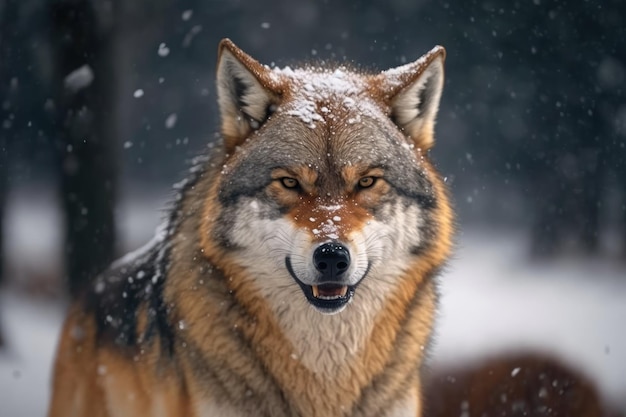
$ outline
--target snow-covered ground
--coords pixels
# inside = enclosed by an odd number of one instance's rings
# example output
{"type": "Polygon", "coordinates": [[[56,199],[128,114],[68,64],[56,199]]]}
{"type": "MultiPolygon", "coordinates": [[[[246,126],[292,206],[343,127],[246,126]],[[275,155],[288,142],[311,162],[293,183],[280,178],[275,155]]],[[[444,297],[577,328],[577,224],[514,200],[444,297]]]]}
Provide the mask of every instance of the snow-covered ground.
{"type": "MultiPolygon", "coordinates": [[[[551,353],[571,364],[575,364],[595,382],[603,395],[613,405],[626,411],[626,266],[610,259],[566,259],[540,264],[527,263],[524,234],[508,231],[489,231],[482,228],[467,230],[460,235],[458,252],[441,280],[442,301],[433,360],[444,363],[456,363],[510,350],[537,350],[551,353]]],[[[52,360],[63,313],[62,303],[31,298],[13,289],[7,289],[0,293],[0,320],[9,345],[0,355],[0,416],[5,417],[44,417],[48,399],[52,360]]],[[[44,268],[58,268],[59,246],[59,214],[49,193],[17,194],[11,201],[6,219],[11,271],[24,279],[31,273],[41,273],[44,268]]],[[[136,194],[119,207],[119,219],[126,233],[122,235],[127,247],[135,247],[150,236],[161,216],[160,205],[165,196],[137,199],[136,194]]]]}
{"type": "Polygon", "coordinates": [[[550,354],[579,369],[594,381],[605,399],[613,406],[626,412],[626,263],[608,259],[571,258],[541,263],[529,263],[526,256],[528,247],[524,234],[511,232],[490,232],[483,229],[467,231],[461,237],[457,257],[441,280],[442,301],[434,360],[446,363],[460,362],[508,351],[532,351],[550,354]]]}
{"type": "Polygon", "coordinates": [[[45,416],[50,390],[51,369],[57,340],[63,316],[63,309],[61,303],[31,299],[11,291],[4,291],[0,297],[0,318],[3,332],[9,347],[0,352],[0,417],[41,417],[45,416]]]}

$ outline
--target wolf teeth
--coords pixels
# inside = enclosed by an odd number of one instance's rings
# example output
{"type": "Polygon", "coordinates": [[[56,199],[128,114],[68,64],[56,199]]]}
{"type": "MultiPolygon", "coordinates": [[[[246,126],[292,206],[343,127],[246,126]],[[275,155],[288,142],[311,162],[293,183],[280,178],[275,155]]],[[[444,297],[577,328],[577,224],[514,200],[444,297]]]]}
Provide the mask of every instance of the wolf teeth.
{"type": "Polygon", "coordinates": [[[314,285],[312,287],[311,285],[313,296],[316,298],[323,300],[332,300],[341,298],[346,296],[346,295],[348,291],[348,287],[346,286],[342,286],[339,294],[331,295],[321,295],[319,290],[319,286],[314,285]]]}
{"type": "Polygon", "coordinates": [[[319,298],[319,291],[318,286],[314,285],[312,287],[313,296],[316,298],[319,298]]]}
{"type": "Polygon", "coordinates": [[[319,295],[321,296],[315,297],[322,300],[333,300],[342,298],[344,296],[340,295],[325,296],[319,295]]]}

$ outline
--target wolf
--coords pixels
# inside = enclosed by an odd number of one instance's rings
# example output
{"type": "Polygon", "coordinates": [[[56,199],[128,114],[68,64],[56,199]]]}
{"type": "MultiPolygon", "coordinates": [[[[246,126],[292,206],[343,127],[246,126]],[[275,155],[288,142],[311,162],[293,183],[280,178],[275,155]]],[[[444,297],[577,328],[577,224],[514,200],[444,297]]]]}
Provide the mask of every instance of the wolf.
{"type": "Polygon", "coordinates": [[[437,308],[436,280],[452,249],[454,219],[446,185],[428,156],[434,142],[434,127],[443,85],[445,49],[438,46],[414,62],[375,74],[344,66],[312,66],[273,68],[264,66],[226,39],[218,45],[217,90],[222,136],[205,158],[201,157],[181,184],[166,223],[147,246],[112,264],[70,308],[58,347],[49,417],[187,416],[191,417],[292,416],[420,416],[422,412],[422,374],[437,308]]]}

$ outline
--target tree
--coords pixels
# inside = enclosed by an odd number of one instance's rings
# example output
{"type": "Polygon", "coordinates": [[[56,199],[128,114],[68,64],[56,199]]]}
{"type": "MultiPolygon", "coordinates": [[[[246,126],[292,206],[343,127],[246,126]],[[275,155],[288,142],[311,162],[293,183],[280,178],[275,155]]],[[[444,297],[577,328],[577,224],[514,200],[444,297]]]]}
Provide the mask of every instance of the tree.
{"type": "MultiPolygon", "coordinates": [[[[4,238],[3,224],[5,203],[8,184],[8,147],[16,134],[15,117],[16,108],[21,104],[16,101],[17,82],[15,77],[20,69],[21,54],[19,52],[20,46],[17,27],[18,17],[18,0],[7,0],[1,10],[0,29],[0,136],[0,285],[4,280],[4,238]]],[[[3,346],[3,338],[0,330],[0,346],[3,346]]]]}
{"type": "Polygon", "coordinates": [[[117,170],[115,154],[115,84],[114,32],[112,26],[116,4],[112,2],[100,3],[97,11],[93,2],[85,0],[50,0],[47,13],[50,19],[50,39],[53,55],[53,89],[54,105],[51,109],[51,122],[60,171],[62,203],[64,208],[66,241],[65,246],[66,268],[70,293],[75,297],[86,284],[113,259],[115,243],[114,209],[117,191],[117,170]]]}

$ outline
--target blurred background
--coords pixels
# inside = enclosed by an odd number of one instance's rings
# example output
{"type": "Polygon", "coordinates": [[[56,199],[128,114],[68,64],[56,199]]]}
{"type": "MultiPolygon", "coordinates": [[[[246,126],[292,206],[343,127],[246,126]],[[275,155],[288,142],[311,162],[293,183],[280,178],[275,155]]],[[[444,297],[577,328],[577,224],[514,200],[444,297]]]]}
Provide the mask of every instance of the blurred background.
{"type": "Polygon", "coordinates": [[[555,363],[574,372],[603,407],[603,413],[617,415],[626,410],[626,8],[622,0],[426,1],[422,0],[308,1],[298,0],[6,0],[0,1],[0,403],[8,416],[43,416],[49,394],[50,367],[63,311],[72,294],[113,259],[147,241],[162,218],[172,184],[182,179],[188,162],[214,140],[218,125],[214,81],[218,40],[228,37],[264,64],[282,66],[304,62],[349,64],[373,72],[412,61],[439,43],[447,48],[446,81],[437,127],[437,144],[432,156],[452,190],[459,217],[458,249],[441,281],[441,313],[432,355],[433,367],[442,376],[497,358],[531,354],[533,364],[555,363]]]}

